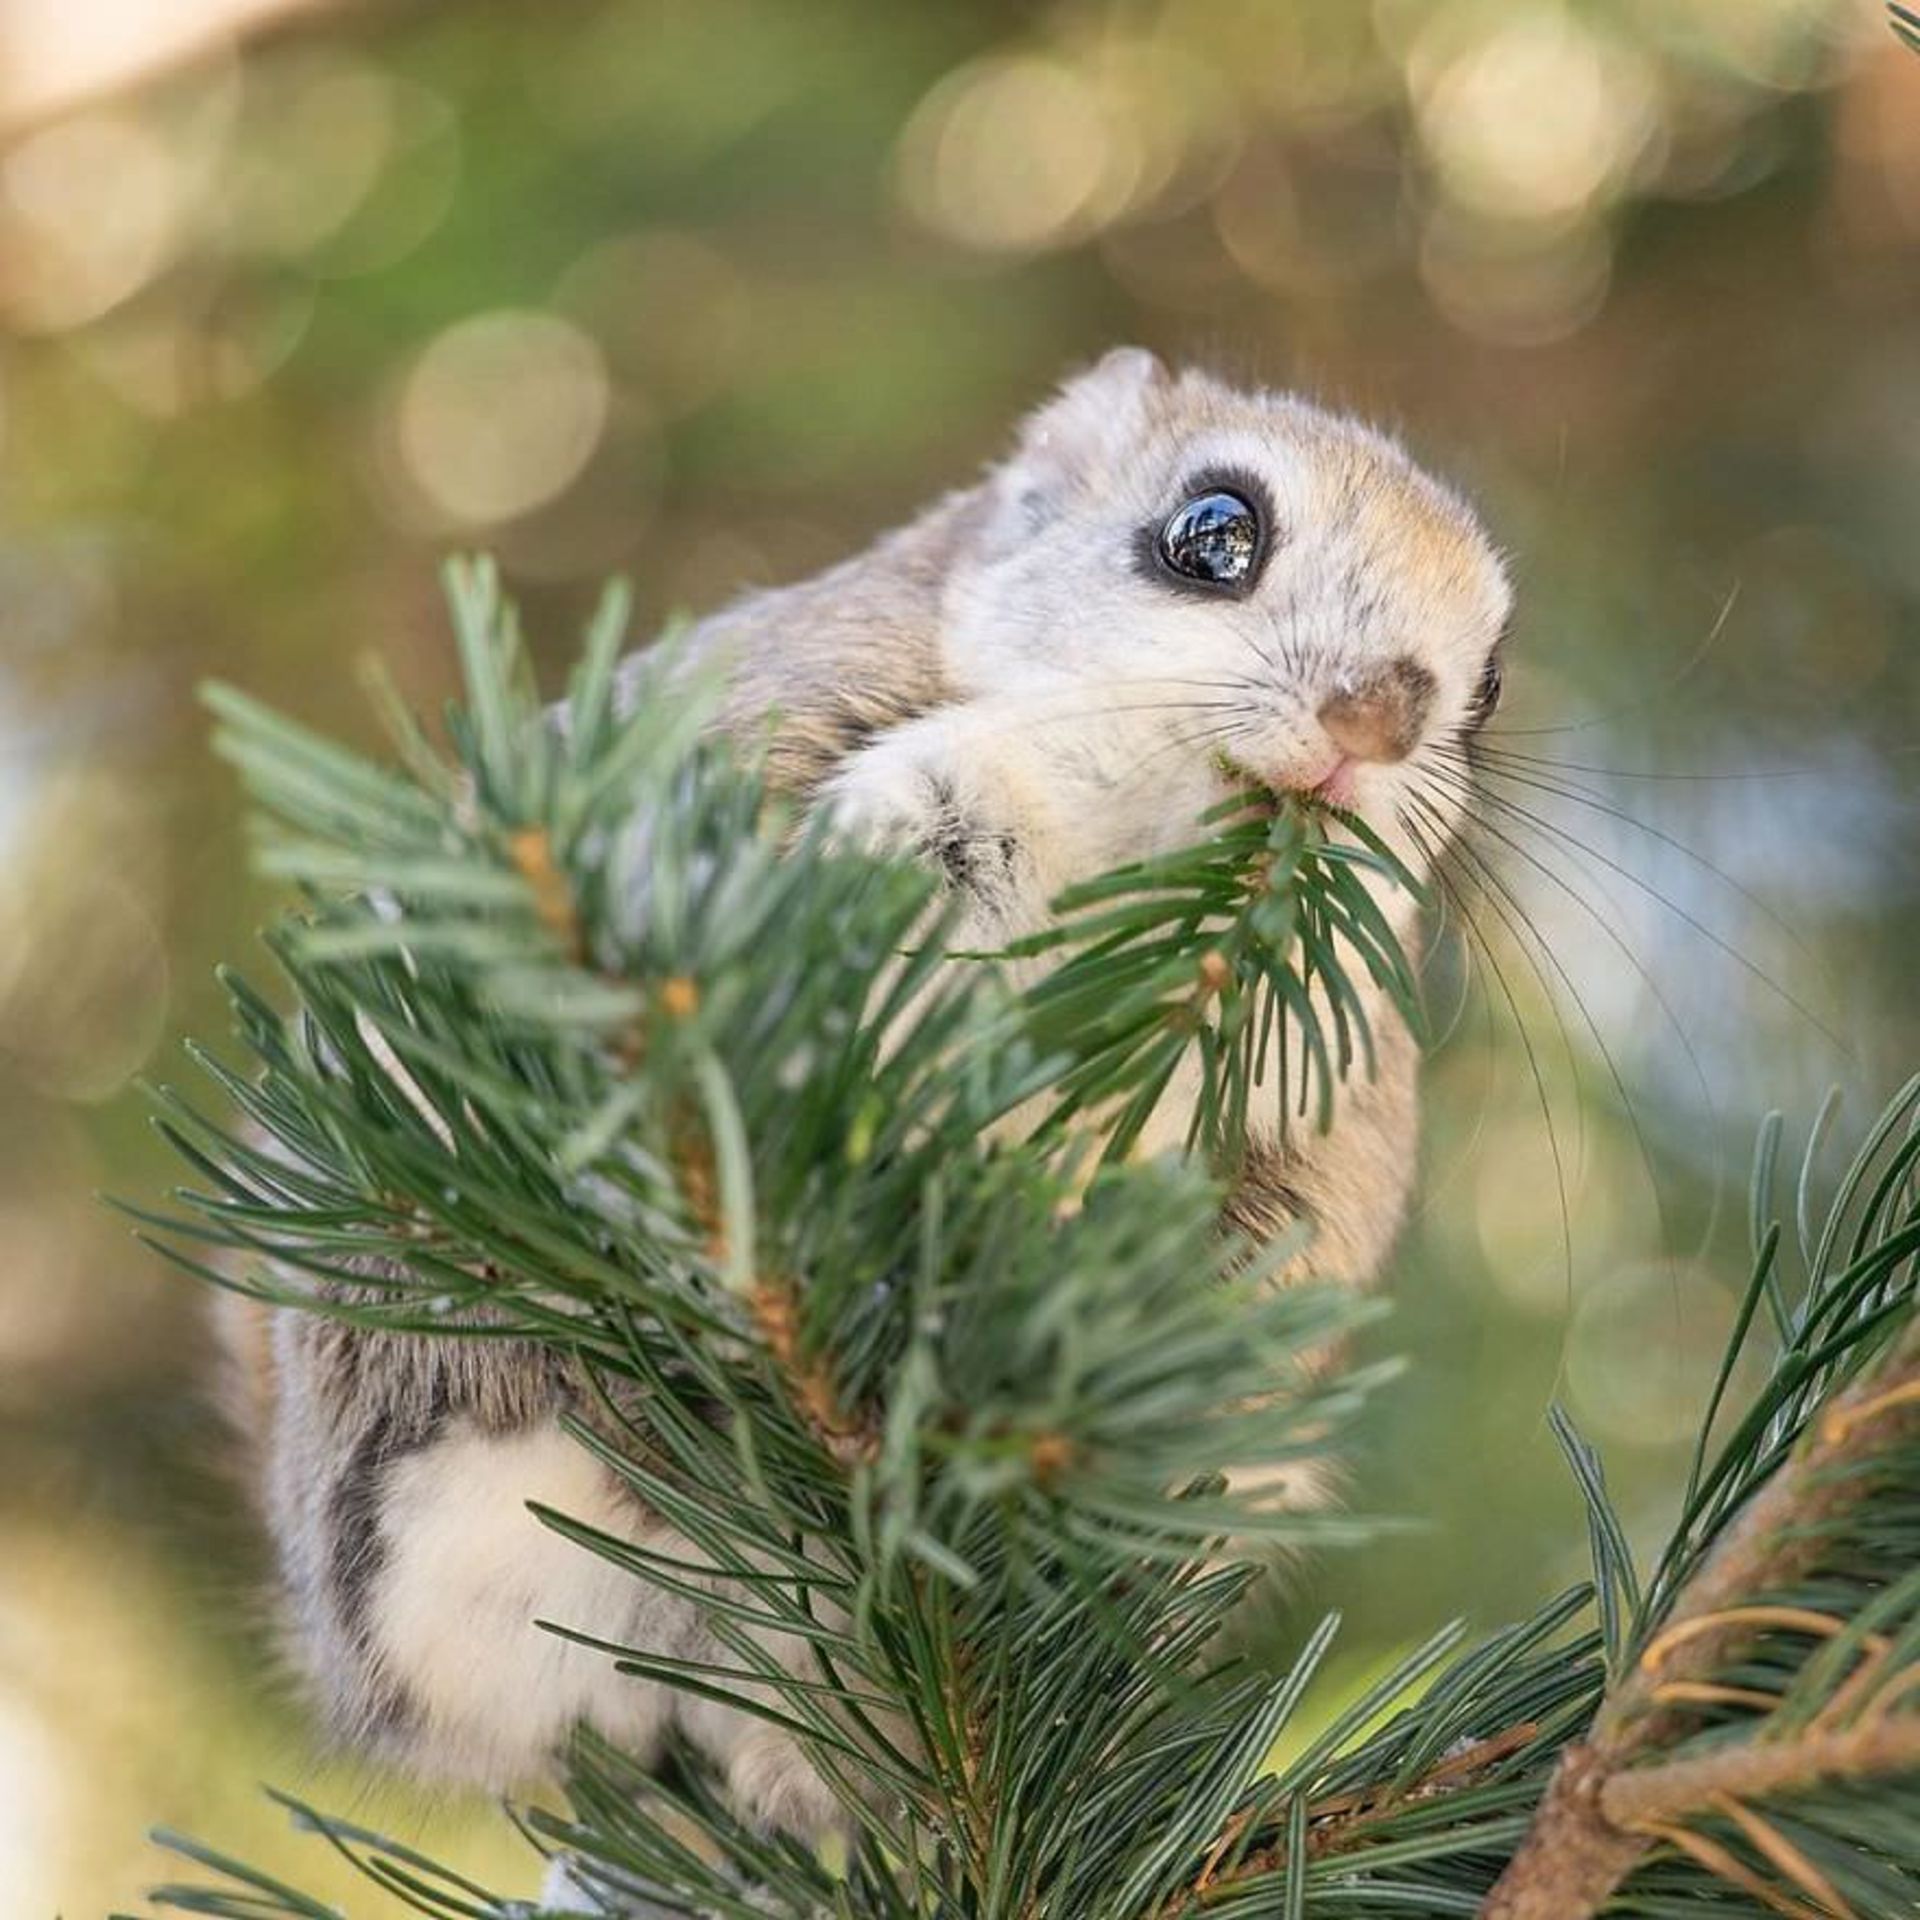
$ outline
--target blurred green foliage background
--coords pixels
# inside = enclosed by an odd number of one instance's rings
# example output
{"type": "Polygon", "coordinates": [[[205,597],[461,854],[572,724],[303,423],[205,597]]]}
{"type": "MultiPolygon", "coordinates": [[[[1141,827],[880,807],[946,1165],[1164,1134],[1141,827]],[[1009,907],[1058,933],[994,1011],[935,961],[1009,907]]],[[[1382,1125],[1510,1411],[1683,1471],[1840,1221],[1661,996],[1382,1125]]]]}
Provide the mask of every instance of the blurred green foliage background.
{"type": "Polygon", "coordinates": [[[1522,601],[1497,741],[1508,760],[1432,970],[1449,1036],[1432,1063],[1425,1190],[1376,1347],[1413,1358],[1353,1467],[1352,1500],[1426,1521],[1427,1531],[1291,1573],[1255,1633],[1279,1646],[1329,1601],[1349,1612],[1346,1680],[1455,1610],[1492,1621],[1579,1570],[1583,1532],[1543,1420],[1558,1393],[1602,1447],[1642,1537],[1659,1536],[1743,1267],[1744,1163],[1758,1114],[1777,1101],[1804,1127],[1831,1082],[1858,1121],[1920,1057],[1912,968],[1920,911],[1912,797],[1920,698],[1920,76],[1870,0],[973,0],[594,0],[309,8],[232,28],[219,5],[1,3],[0,287],[0,1917],[129,1905],[164,1865],[141,1837],[159,1819],[323,1882],[324,1866],[253,1794],[262,1777],[429,1838],[509,1891],[537,1877],[492,1810],[417,1800],[317,1754],[273,1674],[256,1545],[221,1468],[194,1288],[136,1246],[96,1192],[152,1200],[174,1175],[128,1083],[180,1072],[179,1036],[222,1031],[215,960],[263,969],[232,786],[208,760],[194,683],[217,673],[320,723],[366,736],[354,662],[375,649],[423,704],[451,683],[434,566],[450,544],[498,551],[556,668],[601,577],[630,571],[648,622],[823,565],[972,471],[1060,373],[1122,339],[1305,390],[1385,420],[1475,493],[1514,559],[1522,601]]]}

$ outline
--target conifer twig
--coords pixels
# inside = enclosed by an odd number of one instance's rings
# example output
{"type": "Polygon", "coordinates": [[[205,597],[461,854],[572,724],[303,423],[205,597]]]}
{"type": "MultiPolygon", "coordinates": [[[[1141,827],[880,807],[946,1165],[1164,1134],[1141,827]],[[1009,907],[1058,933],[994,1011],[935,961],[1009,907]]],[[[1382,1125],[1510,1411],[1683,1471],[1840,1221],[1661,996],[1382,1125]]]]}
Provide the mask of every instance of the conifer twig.
{"type": "Polygon", "coordinates": [[[1876,1456],[1920,1431],[1920,1327],[1912,1327],[1882,1364],[1836,1396],[1675,1600],[1664,1625],[1599,1709],[1591,1738],[1565,1750],[1529,1835],[1482,1907],[1482,1920],[1579,1920],[1598,1912],[1622,1881],[1675,1825],[1716,1806],[1819,1785],[1920,1771],[1920,1717],[1886,1708],[1838,1729],[1822,1721],[1768,1738],[1769,1718],[1755,1718],[1753,1732],[1694,1756],[1647,1764],[1690,1728],[1684,1702],[1673,1695],[1674,1683],[1712,1684],[1753,1637],[1770,1626],[1819,1631],[1830,1623],[1810,1610],[1756,1606],[1754,1596],[1787,1588],[1817,1562],[1827,1526],[1881,1484],[1872,1469],[1876,1456]]]}
{"type": "Polygon", "coordinates": [[[1736,1802],[1807,1789],[1825,1782],[1856,1781],[1920,1770],[1920,1715],[1889,1713],[1870,1716],[1839,1732],[1810,1727],[1802,1737],[1790,1740],[1737,1742],[1708,1754],[1614,1773],[1605,1781],[1599,1796],[1601,1811],[1609,1825],[1622,1832],[1641,1833],[1657,1823],[1681,1820],[1730,1800],[1736,1802]]]}

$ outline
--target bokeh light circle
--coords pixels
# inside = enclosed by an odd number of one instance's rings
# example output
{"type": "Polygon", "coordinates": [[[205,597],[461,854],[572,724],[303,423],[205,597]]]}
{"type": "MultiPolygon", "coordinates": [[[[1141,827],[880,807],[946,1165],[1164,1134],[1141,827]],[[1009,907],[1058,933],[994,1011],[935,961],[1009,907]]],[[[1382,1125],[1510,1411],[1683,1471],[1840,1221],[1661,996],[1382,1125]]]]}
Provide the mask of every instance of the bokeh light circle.
{"type": "Polygon", "coordinates": [[[1139,167],[1136,143],[1107,111],[1097,88],[1068,62],[1036,54],[986,58],[959,69],[940,82],[915,111],[901,137],[896,174],[898,196],[919,225],[941,237],[979,251],[1023,252],[1067,244],[1097,230],[1127,198],[1139,167]]]}
{"type": "Polygon", "coordinates": [[[611,393],[604,359],[596,343],[582,330],[550,314],[502,309],[461,321],[443,331],[420,353],[401,384],[395,421],[397,446],[407,477],[431,506],[451,521],[474,525],[502,522],[530,512],[559,496],[583,471],[605,430],[611,393]]]}
{"type": "Polygon", "coordinates": [[[0,164],[0,298],[13,325],[30,332],[58,332],[86,324],[120,304],[153,279],[169,261],[181,227],[186,188],[176,156],[163,140],[129,113],[101,110],[55,124],[18,143],[0,164]]]}
{"type": "Polygon", "coordinates": [[[1660,129],[1658,94],[1645,60],[1555,8],[1516,16],[1448,58],[1414,62],[1419,133],[1449,197],[1488,215],[1537,220],[1564,219],[1612,200],[1629,183],[1660,129]],[[1423,66],[1431,76],[1420,85],[1423,66]]]}

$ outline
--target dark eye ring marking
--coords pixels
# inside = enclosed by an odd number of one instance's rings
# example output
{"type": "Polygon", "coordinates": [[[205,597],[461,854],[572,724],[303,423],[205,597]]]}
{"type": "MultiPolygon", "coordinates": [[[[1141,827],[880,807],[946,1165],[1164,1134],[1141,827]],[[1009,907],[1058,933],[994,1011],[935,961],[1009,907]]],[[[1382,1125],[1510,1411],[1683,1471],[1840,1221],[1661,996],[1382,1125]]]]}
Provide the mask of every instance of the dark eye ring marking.
{"type": "Polygon", "coordinates": [[[1203,473],[1189,482],[1178,505],[1161,521],[1142,527],[1137,537],[1137,558],[1141,571],[1164,586],[1210,597],[1243,598],[1256,586],[1273,541],[1273,518],[1266,490],[1250,476],[1232,473],[1203,473]]]}
{"type": "Polygon", "coordinates": [[[1497,643],[1488,655],[1468,706],[1466,724],[1470,729],[1477,730],[1485,725],[1499,706],[1503,689],[1502,644],[1497,643]]]}

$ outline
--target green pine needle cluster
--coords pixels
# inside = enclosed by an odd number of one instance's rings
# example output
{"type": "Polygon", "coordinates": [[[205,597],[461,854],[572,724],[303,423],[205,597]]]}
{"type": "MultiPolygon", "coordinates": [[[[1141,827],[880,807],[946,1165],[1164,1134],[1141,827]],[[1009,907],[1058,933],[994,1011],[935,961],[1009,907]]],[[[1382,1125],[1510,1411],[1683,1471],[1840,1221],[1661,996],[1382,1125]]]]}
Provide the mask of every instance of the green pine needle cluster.
{"type": "MultiPolygon", "coordinates": [[[[798,1738],[845,1805],[851,1840],[834,1862],[741,1825],[690,1752],[653,1778],[599,1742],[579,1743],[566,1817],[529,1814],[528,1831],[613,1910],[852,1920],[1152,1920],[1177,1914],[1359,1916],[1790,1913],[1892,1920],[1920,1893],[1920,1405],[1914,1314],[1918,1087],[1889,1109],[1819,1224],[1801,1178],[1791,1281],[1769,1227],[1670,1550],[1644,1576],[1632,1563],[1591,1451],[1561,1427],[1592,1521],[1595,1581],[1482,1642],[1445,1628],[1275,1773],[1267,1764],[1336,1635],[1330,1619],[1278,1676],[1227,1650],[1222,1630],[1274,1544],[1364,1538],[1357,1522],[1294,1509],[1260,1490],[1324,1459],[1380,1379],[1327,1364],[1366,1308],[1333,1289],[1273,1284],[1290,1254],[1222,1236],[1218,1179],[1201,1164],[1132,1164],[1119,1156],[1184,1059],[1201,1062],[1190,1137],[1229,1164],[1261,1099],[1303,1125],[1369,1052],[1361,979],[1411,1013],[1415,981],[1375,899],[1396,878],[1385,850],[1284,808],[1237,812],[1188,854],[1106,878],[1068,898],[1040,980],[948,954],[936,883],[792,813],[708,733],[700,689],[661,676],[626,713],[612,696],[626,610],[615,597],[596,621],[560,723],[542,709],[490,572],[453,581],[469,696],[443,760],[397,712],[398,767],[375,766],[222,691],[219,738],[263,813],[258,862],[304,898],[270,940],[297,1005],[291,1018],[233,979],[243,1062],[201,1061],[246,1128],[166,1092],[161,1121],[198,1176],[155,1230],[214,1248],[206,1276],[302,1306],[457,1339],[527,1334],[565,1346],[600,1390],[576,1435],[690,1543],[686,1561],[543,1514],[587,1551],[699,1604],[729,1658],[699,1665],[607,1645],[609,1666],[731,1702],[798,1738]],[[1768,1383],[1746,1409],[1720,1406],[1743,1351],[1764,1356],[1768,1383]],[[1300,1040],[1276,1088],[1254,1070],[1282,1015],[1300,1040]],[[353,1300],[318,1306],[305,1282],[350,1278],[353,1300]]],[[[390,1841],[290,1801],[292,1815],[428,1915],[497,1920],[522,1911],[390,1841]]],[[[162,1889],[162,1905],[249,1920],[324,1913],[296,1890],[175,1837],[216,1882],[162,1889]]],[[[1757,1185],[1756,1220],[1771,1219],[1771,1155],[1757,1185]]]]}
{"type": "Polygon", "coordinates": [[[1368,881],[1384,882],[1418,896],[1417,882],[1363,820],[1341,811],[1345,841],[1326,837],[1319,817],[1296,805],[1247,794],[1210,815],[1211,837],[1187,850],[1128,865],[1067,890],[1054,902],[1055,924],[1008,947],[1004,959],[1049,957],[1054,964],[1022,998],[1027,1030],[1042,1048],[1071,1063],[1049,1108],[1050,1124],[1107,1111],[1105,1158],[1124,1160],[1183,1060],[1196,1058],[1203,1078],[1186,1144],[1230,1164],[1254,1121],[1263,1065],[1278,1055],[1277,1095],[1266,1094],[1264,1115],[1282,1138],[1293,1124],[1329,1125],[1336,1088],[1352,1070],[1374,1071],[1374,1046],[1362,974],[1417,1031],[1421,1012],[1418,980],[1368,881]]]}

